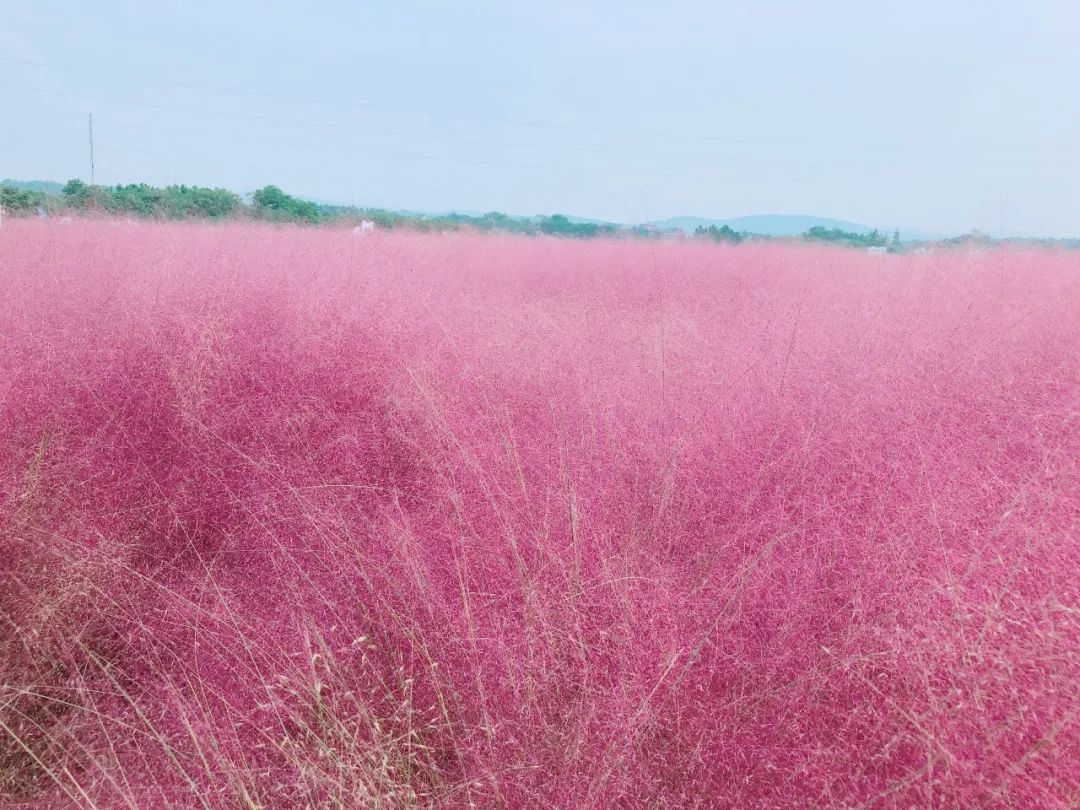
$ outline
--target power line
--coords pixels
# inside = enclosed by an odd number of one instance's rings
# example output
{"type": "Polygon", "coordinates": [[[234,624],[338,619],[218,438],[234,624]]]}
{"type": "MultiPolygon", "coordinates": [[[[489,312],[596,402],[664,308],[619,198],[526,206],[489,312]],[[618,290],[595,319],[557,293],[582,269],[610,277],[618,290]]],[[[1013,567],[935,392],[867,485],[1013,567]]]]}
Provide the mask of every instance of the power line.
{"type": "Polygon", "coordinates": [[[264,123],[304,127],[365,135],[386,136],[487,146],[575,152],[608,156],[615,155],[622,157],[682,161],[689,159],[711,163],[719,163],[716,159],[698,155],[681,155],[666,153],[628,151],[598,147],[571,146],[558,144],[544,144],[471,138],[449,135],[440,135],[367,127],[360,127],[301,119],[231,112],[103,96],[97,96],[50,88],[5,84],[0,88],[52,95],[102,103],[116,104],[200,115],[205,115],[264,123]]]}
{"type": "Polygon", "coordinates": [[[231,118],[267,123],[316,128],[359,134],[410,138],[424,140],[456,142],[465,144],[542,150],[546,149],[607,155],[614,154],[629,157],[645,157],[659,159],[679,159],[683,156],[648,152],[629,152],[596,147],[569,146],[557,144],[544,144],[471,138],[448,135],[436,135],[389,129],[345,125],[300,119],[227,112],[133,100],[83,94],[49,88],[41,88],[22,85],[0,85],[3,89],[17,89],[29,92],[56,95],[85,100],[231,118]]]}
{"type": "MultiPolygon", "coordinates": [[[[701,171],[691,174],[675,172],[652,172],[629,168],[614,168],[590,166],[563,166],[505,161],[481,160],[454,156],[427,154],[331,144],[325,144],[299,140],[287,140],[246,136],[244,142],[338,152],[345,154],[367,154],[417,160],[427,160],[462,164],[533,169],[547,171],[565,170],[669,179],[709,181],[756,174],[753,170],[738,173],[729,171],[719,174],[704,175],[701,171]]],[[[186,129],[120,122],[108,120],[104,122],[118,128],[200,137],[212,137],[220,141],[218,134],[186,129]]]]}
{"type": "MultiPolygon", "coordinates": [[[[718,160],[689,155],[675,155],[641,152],[622,152],[604,148],[504,141],[448,135],[433,135],[389,129],[350,126],[302,119],[255,115],[82,94],[59,90],[12,85],[0,85],[9,89],[159,110],[350,133],[515,148],[563,150],[582,153],[681,160],[694,159],[717,164],[718,160]]],[[[725,141],[734,143],[808,145],[791,140],[743,139],[657,133],[631,133],[547,123],[492,119],[359,104],[308,99],[184,82],[169,81],[150,77],[58,66],[46,63],[0,56],[0,60],[56,70],[93,73],[205,91],[284,100],[343,108],[362,109],[446,119],[622,136],[675,138],[700,142],[725,141]]],[[[248,137],[247,139],[273,145],[323,150],[330,149],[348,153],[377,155],[412,160],[431,160],[462,164],[520,168],[543,171],[566,170],[660,178],[706,180],[702,175],[643,171],[638,169],[585,166],[557,166],[534,163],[471,159],[462,157],[357,147],[328,146],[307,141],[290,141],[248,137]]],[[[113,122],[121,127],[208,137],[210,133],[113,122]]],[[[91,155],[91,182],[94,182],[93,123],[90,119],[91,155]]],[[[873,163],[875,167],[890,165],[880,162],[873,163]]],[[[888,149],[892,145],[874,144],[888,149]]],[[[1050,182],[1030,179],[1025,182],[1050,182]]]]}
{"type": "MultiPolygon", "coordinates": [[[[99,102],[125,104],[159,110],[207,115],[277,124],[324,126],[314,122],[309,123],[294,119],[277,119],[269,117],[198,109],[179,106],[93,96],[41,88],[18,87],[9,85],[0,85],[3,89],[18,89],[99,102]]],[[[474,165],[485,165],[539,169],[548,171],[564,168],[548,164],[532,164],[516,162],[483,160],[362,148],[329,147],[344,151],[406,158],[466,163],[474,165]]],[[[659,177],[677,177],[677,175],[628,169],[609,169],[601,167],[590,167],[576,166],[571,168],[576,171],[583,171],[638,174],[659,177]]],[[[268,139],[249,138],[249,140],[261,140],[267,143],[291,146],[314,146],[318,148],[329,148],[324,145],[311,144],[302,142],[273,141],[268,139]]],[[[126,125],[135,128],[170,131],[176,134],[198,135],[204,134],[188,130],[167,129],[136,125],[126,125]]],[[[350,128],[328,125],[332,128],[350,132],[350,128]]],[[[378,131],[374,134],[393,134],[378,131]]]]}
{"type": "Polygon", "coordinates": [[[89,143],[90,165],[90,169],[91,185],[95,185],[95,172],[94,149],[93,122],[93,116],[90,112],[88,119],[89,143]]]}
{"type": "MultiPolygon", "coordinates": [[[[653,172],[630,168],[617,168],[586,166],[559,166],[547,164],[473,159],[462,157],[317,143],[309,141],[262,138],[247,135],[245,141],[277,146],[339,152],[345,154],[364,154],[412,160],[433,161],[459,164],[529,169],[549,172],[563,170],[681,180],[705,181],[746,177],[748,173],[727,171],[720,175],[713,173],[705,175],[700,172],[689,174],[674,172],[653,172]]],[[[291,123],[299,125],[305,123],[297,120],[288,121],[262,116],[253,116],[137,101],[111,99],[48,89],[18,87],[7,85],[8,89],[20,89],[94,101],[108,101],[153,109],[202,114],[273,123],[291,123]]],[[[199,137],[213,137],[220,143],[220,135],[201,131],[110,121],[106,119],[104,123],[121,128],[199,137]]],[[[114,143],[109,145],[133,152],[161,155],[161,153],[120,146],[114,143]]],[[[1050,182],[1031,178],[1024,182],[1040,185],[1050,182]]],[[[50,116],[63,120],[70,120],[67,115],[54,114],[50,116]]],[[[876,167],[896,166],[878,161],[876,167]]],[[[663,190],[669,186],[659,186],[654,190],[663,190]]],[[[807,182],[814,182],[818,178],[807,178],[807,182]]],[[[949,180],[948,185],[955,185],[956,180],[949,180]]],[[[789,171],[788,179],[796,179],[789,171]]],[[[753,176],[754,171],[750,170],[748,175],[753,176]]]]}
{"type": "MultiPolygon", "coordinates": [[[[2,89],[20,90],[96,102],[113,104],[279,125],[295,126],[367,135],[416,138],[437,141],[441,140],[491,146],[559,149],[563,147],[431,135],[349,126],[307,120],[211,110],[184,106],[84,94],[67,91],[18,85],[0,85],[2,89]]],[[[482,160],[365,148],[326,147],[306,142],[273,140],[248,137],[248,140],[277,145],[335,149],[339,151],[381,155],[401,158],[549,170],[568,168],[581,171],[672,178],[686,178],[691,176],[678,172],[654,172],[629,167],[615,168],[583,166],[566,167],[518,162],[482,160]]],[[[690,160],[723,166],[724,162],[712,158],[690,155],[683,156],[658,153],[637,153],[637,156],[680,161],[690,160]]],[[[171,132],[175,134],[194,135],[206,134],[189,130],[173,129],[134,124],[116,124],[122,127],[171,132]]],[[[612,153],[602,149],[576,149],[570,146],[570,150],[604,155],[612,153]]],[[[874,161],[874,167],[895,167],[890,163],[874,161]]],[[[621,153],[621,156],[635,157],[635,153],[621,153]]]]}
{"type": "Polygon", "coordinates": [[[799,145],[798,141],[786,139],[738,138],[727,136],[620,130],[545,122],[465,115],[361,103],[309,98],[158,78],[146,75],[136,75],[96,69],[59,65],[14,57],[0,56],[0,60],[58,71],[94,74],[135,81],[213,92],[349,109],[479,123],[489,125],[510,126],[638,138],[660,138],[706,142],[716,141],[760,145],[799,145]]]}
{"type": "MultiPolygon", "coordinates": [[[[245,136],[245,141],[270,145],[326,150],[357,154],[373,154],[419,160],[428,160],[475,165],[486,165],[538,169],[549,171],[562,169],[611,174],[622,174],[646,177],[701,180],[730,178],[734,176],[756,176],[757,169],[749,168],[742,172],[727,171],[689,174],[682,172],[653,172],[630,168],[617,168],[586,166],[562,166],[504,161],[478,160],[453,156],[411,153],[361,147],[316,143],[308,141],[274,139],[259,137],[245,136]]],[[[217,134],[194,130],[131,123],[107,120],[113,127],[190,136],[220,138],[217,134]]],[[[874,166],[878,168],[900,168],[901,164],[875,160],[874,166]]],[[[719,161],[704,159],[706,163],[727,167],[719,161]]],[[[1038,184],[1045,182],[1030,178],[1022,182],[1038,184]]],[[[941,180],[946,184],[955,184],[955,180],[941,180]]],[[[796,176],[790,171],[785,174],[789,179],[796,176]]],[[[993,166],[977,167],[988,171],[993,166]]]]}
{"type": "MultiPolygon", "coordinates": [[[[150,109],[211,116],[281,125],[302,126],[363,134],[402,136],[409,133],[353,127],[309,121],[204,109],[142,101],[89,95],[59,90],[13,85],[0,85],[4,89],[20,90],[96,102],[126,105],[150,109]]],[[[305,142],[249,138],[248,140],[278,145],[336,149],[345,152],[382,155],[401,158],[535,169],[548,171],[566,168],[576,171],[637,175],[647,177],[678,178],[691,176],[679,173],[647,171],[633,168],[612,168],[589,166],[564,167],[545,164],[485,160],[364,148],[329,147],[305,142]]],[[[416,136],[437,140],[454,140],[498,146],[526,146],[493,141],[483,141],[435,136],[416,136]]],[[[171,132],[175,134],[194,135],[205,134],[193,131],[129,124],[120,124],[127,127],[171,132]]],[[[669,155],[647,155],[651,157],[683,160],[683,156],[669,155]]],[[[587,150],[599,154],[609,154],[604,150],[587,150]]],[[[713,164],[718,161],[705,159],[713,164]]]]}
{"type": "Polygon", "coordinates": [[[675,138],[686,137],[668,133],[646,132],[622,132],[608,129],[543,122],[450,114],[426,110],[391,107],[364,103],[332,101],[218,86],[164,79],[143,75],[128,74],[89,68],[57,65],[38,61],[0,55],[0,60],[53,70],[83,73],[92,73],[130,80],[215,92],[249,96],[378,112],[481,123],[489,125],[504,125],[600,134],[639,137],[662,137],[675,138]]]}
{"type": "MultiPolygon", "coordinates": [[[[629,174],[647,178],[691,180],[709,182],[700,174],[691,175],[672,173],[649,172],[630,169],[615,169],[600,167],[576,166],[572,167],[503,161],[480,160],[458,157],[345,146],[334,144],[328,145],[307,141],[275,139],[245,136],[245,142],[263,143],[268,145],[310,149],[322,152],[330,150],[346,154],[364,154],[425,161],[429,160],[449,163],[530,169],[548,172],[563,170],[611,174],[620,176],[629,174]]],[[[198,137],[213,137],[220,143],[220,136],[194,130],[110,121],[99,117],[98,123],[111,127],[198,137]]],[[[110,141],[98,142],[98,146],[102,145],[129,153],[168,157],[168,153],[123,145],[110,141]]],[[[184,108],[173,108],[166,105],[153,105],[155,109],[174,109],[184,112],[184,108]]],[[[71,120],[68,115],[54,114],[49,116],[60,120],[71,120]]],[[[449,190],[411,184],[419,188],[442,191],[449,190]]],[[[46,91],[77,97],[81,96],[60,91],[46,91]]],[[[651,186],[656,190],[665,190],[672,186],[651,186]]],[[[247,169],[256,169],[252,164],[246,164],[247,169]]]]}
{"type": "MultiPolygon", "coordinates": [[[[57,64],[8,56],[0,56],[0,61],[78,74],[88,73],[140,82],[219,93],[319,105],[334,108],[349,109],[505,126],[511,126],[636,138],[659,138],[706,143],[718,142],[735,144],[758,145],[813,146],[808,141],[785,138],[745,138],[713,134],[684,134],[665,132],[633,131],[562,124],[553,122],[521,120],[445,113],[427,110],[394,107],[364,103],[310,98],[247,89],[165,79],[142,74],[133,74],[57,64]]],[[[491,145],[518,146],[525,148],[549,148],[612,153],[606,148],[569,147],[558,145],[521,144],[457,138],[453,136],[432,136],[403,132],[387,132],[398,136],[435,138],[491,145]]],[[[983,149],[1001,153],[1027,154],[1042,150],[1022,149],[1011,146],[980,144],[983,149]]],[[[859,146],[890,150],[911,148],[911,144],[876,142],[862,142],[859,146]]],[[[666,157],[648,153],[624,153],[633,156],[666,157]]],[[[307,123],[306,125],[340,128],[335,125],[307,123]]],[[[938,146],[934,144],[917,144],[915,148],[938,146]]]]}

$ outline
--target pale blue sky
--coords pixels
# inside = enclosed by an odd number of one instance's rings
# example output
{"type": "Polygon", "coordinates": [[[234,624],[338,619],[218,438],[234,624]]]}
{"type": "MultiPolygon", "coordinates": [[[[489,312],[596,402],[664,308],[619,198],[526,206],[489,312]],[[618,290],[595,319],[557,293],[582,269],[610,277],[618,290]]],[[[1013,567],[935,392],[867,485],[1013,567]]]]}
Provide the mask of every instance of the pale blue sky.
{"type": "Polygon", "coordinates": [[[171,2],[3,0],[0,4],[0,176],[58,180],[88,176],[86,113],[94,112],[98,182],[199,183],[249,191],[268,182],[317,199],[401,208],[564,212],[628,222],[687,215],[723,217],[762,213],[806,213],[852,219],[876,226],[1080,236],[1080,46],[1080,3],[1070,0],[855,2],[563,2],[171,2]]]}

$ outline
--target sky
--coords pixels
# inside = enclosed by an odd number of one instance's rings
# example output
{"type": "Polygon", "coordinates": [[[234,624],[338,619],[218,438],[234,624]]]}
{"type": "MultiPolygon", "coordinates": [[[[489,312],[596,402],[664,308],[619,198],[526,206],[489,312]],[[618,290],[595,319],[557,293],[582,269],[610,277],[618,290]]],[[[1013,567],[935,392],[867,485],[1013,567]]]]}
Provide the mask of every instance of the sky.
{"type": "Polygon", "coordinates": [[[0,178],[89,180],[88,114],[94,117],[95,178],[98,183],[200,184],[248,192],[269,183],[319,201],[414,210],[504,211],[512,214],[562,213],[636,223],[680,215],[722,218],[766,213],[827,215],[880,227],[957,233],[976,228],[998,235],[1080,236],[1080,46],[1080,4],[1074,0],[949,0],[872,3],[861,0],[706,2],[567,1],[529,2],[275,2],[0,0],[0,178]]]}

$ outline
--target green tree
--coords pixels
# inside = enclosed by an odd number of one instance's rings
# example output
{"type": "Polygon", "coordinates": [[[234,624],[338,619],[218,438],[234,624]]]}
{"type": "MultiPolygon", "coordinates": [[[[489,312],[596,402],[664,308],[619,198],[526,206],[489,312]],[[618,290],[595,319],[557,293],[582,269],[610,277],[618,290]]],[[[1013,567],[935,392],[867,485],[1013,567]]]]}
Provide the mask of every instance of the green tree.
{"type": "Polygon", "coordinates": [[[78,179],[72,179],[67,182],[62,189],[62,195],[66,204],[78,209],[91,209],[106,208],[108,195],[102,187],[89,185],[78,179]]]}
{"type": "Polygon", "coordinates": [[[83,198],[88,194],[89,186],[79,179],[70,179],[63,187],[61,192],[64,197],[73,199],[78,198],[83,198]]]}
{"type": "Polygon", "coordinates": [[[16,188],[6,185],[0,185],[0,206],[5,214],[16,215],[23,215],[33,212],[39,207],[44,206],[46,201],[45,195],[39,192],[16,188]]]}
{"type": "Polygon", "coordinates": [[[814,226],[803,234],[803,238],[810,241],[819,241],[835,243],[855,247],[884,247],[887,243],[887,236],[875,229],[866,234],[843,230],[839,228],[827,228],[823,226],[814,226]]]}
{"type": "Polygon", "coordinates": [[[253,202],[257,215],[276,221],[301,221],[313,223],[319,221],[319,213],[318,206],[311,202],[298,199],[287,194],[277,187],[271,184],[253,193],[253,202]]]}
{"type": "Polygon", "coordinates": [[[545,234],[583,238],[590,238],[602,235],[614,234],[617,230],[615,226],[611,225],[592,223],[573,223],[567,216],[560,214],[555,214],[551,216],[541,218],[539,228],[545,234]]]}
{"type": "Polygon", "coordinates": [[[181,185],[164,188],[164,215],[172,218],[203,217],[215,219],[227,217],[236,213],[241,209],[242,202],[239,196],[224,189],[181,185]]]}
{"type": "Polygon", "coordinates": [[[709,238],[719,242],[726,242],[735,244],[739,244],[747,238],[748,234],[745,232],[732,229],[729,225],[725,224],[719,227],[715,225],[703,226],[699,226],[695,229],[694,236],[700,238],[709,238]]]}
{"type": "Polygon", "coordinates": [[[101,194],[103,198],[101,207],[110,212],[147,217],[160,215],[162,210],[165,196],[163,190],[144,184],[129,184],[103,188],[101,194]]]}

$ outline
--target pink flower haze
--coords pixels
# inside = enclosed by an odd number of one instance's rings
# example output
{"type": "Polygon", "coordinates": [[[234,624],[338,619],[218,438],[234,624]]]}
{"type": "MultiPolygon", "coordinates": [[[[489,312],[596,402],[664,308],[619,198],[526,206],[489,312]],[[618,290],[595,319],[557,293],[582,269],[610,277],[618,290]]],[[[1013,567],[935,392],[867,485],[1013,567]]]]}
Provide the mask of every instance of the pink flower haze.
{"type": "Polygon", "coordinates": [[[0,248],[0,806],[113,808],[472,807],[540,808],[1076,807],[1080,788],[1080,253],[999,249],[894,256],[780,243],[727,246],[689,241],[577,240],[224,225],[4,221],[0,248]]]}

